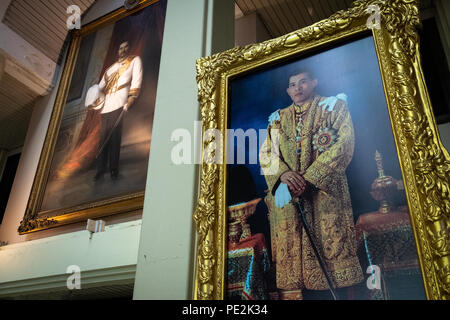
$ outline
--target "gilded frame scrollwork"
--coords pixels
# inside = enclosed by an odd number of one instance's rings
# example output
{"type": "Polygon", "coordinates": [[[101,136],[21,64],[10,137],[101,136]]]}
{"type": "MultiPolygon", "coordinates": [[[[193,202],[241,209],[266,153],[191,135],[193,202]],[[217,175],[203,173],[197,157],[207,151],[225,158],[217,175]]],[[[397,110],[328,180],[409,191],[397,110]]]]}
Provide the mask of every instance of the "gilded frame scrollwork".
{"type": "MultiPolygon", "coordinates": [[[[219,129],[226,138],[228,98],[228,82],[235,76],[314,49],[323,48],[365,33],[372,33],[376,49],[388,106],[388,110],[404,179],[406,195],[422,273],[427,299],[450,299],[450,156],[440,141],[420,63],[418,28],[420,27],[418,0],[358,0],[349,9],[337,12],[327,19],[275,39],[243,47],[237,47],[197,61],[198,98],[201,105],[201,117],[204,132],[209,129],[219,129]],[[366,24],[370,14],[367,9],[371,4],[379,7],[382,27],[369,30],[366,24]]],[[[201,169],[200,196],[193,217],[197,227],[197,243],[194,299],[224,299],[226,284],[226,165],[214,163],[205,158],[201,169]]],[[[226,145],[226,141],[216,141],[212,138],[203,142],[204,149],[212,144],[226,145]]]]}
{"type": "Polygon", "coordinates": [[[88,203],[84,203],[72,207],[52,210],[44,212],[40,210],[52,160],[67,98],[82,39],[86,36],[109,24],[114,23],[149,6],[158,2],[160,0],[141,0],[136,6],[129,10],[121,8],[101,18],[90,23],[78,30],[73,30],[70,39],[70,43],[63,72],[61,78],[48,128],[26,210],[18,229],[19,234],[25,234],[91,219],[142,209],[144,198],[144,190],[88,203]]]}

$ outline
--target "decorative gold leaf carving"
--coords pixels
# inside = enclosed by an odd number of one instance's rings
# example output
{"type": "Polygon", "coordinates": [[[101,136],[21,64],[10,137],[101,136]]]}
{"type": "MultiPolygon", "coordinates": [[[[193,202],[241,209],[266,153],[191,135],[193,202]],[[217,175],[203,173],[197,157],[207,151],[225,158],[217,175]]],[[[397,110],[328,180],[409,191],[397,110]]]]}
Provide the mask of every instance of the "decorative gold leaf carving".
{"type": "Polygon", "coordinates": [[[59,223],[56,220],[52,219],[42,218],[44,219],[36,219],[22,220],[18,229],[18,231],[22,233],[29,232],[30,230],[48,228],[52,226],[54,226],[59,223]]]}

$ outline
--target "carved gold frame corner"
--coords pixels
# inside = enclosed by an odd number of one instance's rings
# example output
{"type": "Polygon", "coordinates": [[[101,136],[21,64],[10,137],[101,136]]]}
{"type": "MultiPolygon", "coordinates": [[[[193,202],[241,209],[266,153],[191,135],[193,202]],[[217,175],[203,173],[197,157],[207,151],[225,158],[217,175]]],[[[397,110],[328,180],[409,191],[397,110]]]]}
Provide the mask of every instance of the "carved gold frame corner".
{"type": "Polygon", "coordinates": [[[142,209],[144,198],[144,190],[93,202],[85,203],[68,208],[50,210],[45,212],[40,211],[51,163],[55,148],[65,106],[82,39],[86,36],[109,24],[114,23],[153,4],[160,0],[141,0],[133,9],[120,8],[103,17],[90,23],[78,30],[74,30],[72,36],[54,105],[43,147],[24,216],[17,230],[21,235],[69,224],[110,215],[133,211],[142,209]]]}
{"type": "MultiPolygon", "coordinates": [[[[420,63],[418,29],[420,25],[418,5],[418,0],[360,0],[354,2],[350,9],[337,12],[327,19],[277,38],[243,48],[239,47],[197,60],[198,97],[201,107],[201,117],[204,132],[209,129],[219,129],[226,138],[228,98],[228,82],[235,76],[289,57],[327,46],[366,33],[372,33],[376,49],[394,137],[405,184],[405,190],[422,273],[425,292],[428,299],[450,299],[450,156],[440,141],[420,63]],[[381,28],[369,30],[365,25],[370,15],[366,8],[375,4],[380,10],[381,28]]],[[[216,164],[204,159],[201,170],[200,195],[193,217],[197,227],[197,242],[194,299],[224,299],[226,286],[226,168],[226,164],[216,164]]],[[[226,141],[217,141],[213,138],[203,142],[203,149],[212,144],[226,145],[226,141]]],[[[222,156],[225,163],[226,151],[222,156]]]]}

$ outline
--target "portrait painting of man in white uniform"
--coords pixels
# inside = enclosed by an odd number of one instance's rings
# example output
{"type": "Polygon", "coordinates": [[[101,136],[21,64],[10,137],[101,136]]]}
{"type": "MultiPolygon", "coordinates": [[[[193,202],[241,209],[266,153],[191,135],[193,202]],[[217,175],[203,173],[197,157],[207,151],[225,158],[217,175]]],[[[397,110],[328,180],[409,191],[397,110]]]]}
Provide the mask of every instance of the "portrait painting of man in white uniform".
{"type": "Polygon", "coordinates": [[[92,87],[89,91],[86,101],[87,107],[97,110],[101,110],[101,135],[98,153],[96,158],[97,164],[97,171],[94,180],[97,181],[104,178],[104,174],[109,171],[112,180],[116,180],[119,176],[119,163],[121,144],[123,115],[132,107],[140,92],[142,82],[143,74],[142,62],[140,57],[129,55],[130,47],[129,41],[125,41],[120,44],[118,51],[118,58],[116,62],[106,70],[99,84],[92,87]]]}
{"type": "Polygon", "coordinates": [[[81,38],[67,88],[67,96],[62,114],[48,176],[41,207],[41,211],[58,213],[63,208],[76,208],[102,205],[107,201],[117,201],[125,196],[134,197],[145,189],[152,135],[166,7],[167,1],[160,0],[120,19],[100,26],[95,32],[88,33],[81,38]]]}

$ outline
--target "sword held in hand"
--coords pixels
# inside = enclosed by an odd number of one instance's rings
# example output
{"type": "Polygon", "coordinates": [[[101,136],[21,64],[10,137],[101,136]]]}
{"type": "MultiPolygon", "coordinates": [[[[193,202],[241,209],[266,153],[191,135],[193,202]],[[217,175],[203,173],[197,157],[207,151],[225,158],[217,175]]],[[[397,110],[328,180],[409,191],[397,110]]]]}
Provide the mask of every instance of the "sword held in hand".
{"type": "Polygon", "coordinates": [[[128,104],[124,104],[126,105],[122,108],[122,110],[120,114],[116,120],[113,127],[112,128],[108,134],[107,138],[106,138],[98,152],[95,158],[97,159],[99,157],[106,145],[109,141],[114,131],[120,122],[122,120],[123,116],[128,109],[128,104]]]}
{"type": "MultiPolygon", "coordinates": [[[[93,110],[101,110],[104,106],[105,100],[105,96],[104,92],[100,89],[99,85],[96,84],[90,87],[86,95],[85,104],[86,108],[89,108],[93,110]]],[[[96,159],[99,157],[106,145],[109,141],[114,131],[122,119],[124,114],[129,108],[129,104],[127,102],[123,107],[121,112],[119,116],[116,120],[114,124],[107,137],[100,148],[95,158],[96,159]]],[[[108,81],[108,85],[113,82],[108,81]]],[[[115,74],[112,76],[117,77],[117,75],[115,74]]]]}
{"type": "Polygon", "coordinates": [[[321,269],[327,281],[329,288],[334,300],[339,300],[334,285],[332,281],[325,263],[318,249],[317,243],[306,219],[305,213],[299,200],[295,201],[294,205],[296,206],[302,225],[310,242],[312,248],[316,256],[319,263],[321,269]]]}

